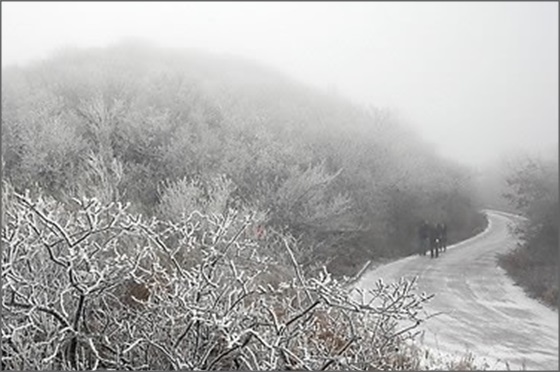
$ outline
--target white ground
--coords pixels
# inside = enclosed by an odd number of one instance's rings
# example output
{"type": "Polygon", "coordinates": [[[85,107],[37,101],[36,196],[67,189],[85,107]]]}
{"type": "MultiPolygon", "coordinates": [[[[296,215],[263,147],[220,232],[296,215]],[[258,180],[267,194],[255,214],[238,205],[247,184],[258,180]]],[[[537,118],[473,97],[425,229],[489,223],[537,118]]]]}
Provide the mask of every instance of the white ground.
{"type": "Polygon", "coordinates": [[[488,210],[489,226],[484,232],[468,240],[452,246],[436,260],[426,256],[411,256],[376,268],[364,274],[354,286],[361,288],[369,288],[381,277],[385,282],[397,281],[400,277],[411,278],[418,275],[418,290],[436,295],[425,307],[428,314],[443,313],[428,320],[421,326],[424,334],[421,340],[424,346],[439,354],[460,356],[472,351],[476,361],[486,361],[489,369],[507,369],[558,370],[558,312],[528,297],[505,273],[497,264],[497,254],[505,252],[515,247],[516,241],[509,232],[508,225],[517,223],[520,219],[513,215],[488,210]]]}

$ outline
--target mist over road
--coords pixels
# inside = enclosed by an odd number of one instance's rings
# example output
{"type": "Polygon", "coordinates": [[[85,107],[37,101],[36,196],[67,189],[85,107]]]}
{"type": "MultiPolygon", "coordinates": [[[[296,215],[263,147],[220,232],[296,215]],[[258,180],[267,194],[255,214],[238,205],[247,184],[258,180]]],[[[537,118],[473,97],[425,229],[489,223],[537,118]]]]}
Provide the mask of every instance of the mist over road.
{"type": "Polygon", "coordinates": [[[558,313],[526,295],[520,287],[515,286],[513,282],[497,264],[497,254],[506,252],[515,247],[516,239],[509,233],[508,225],[517,223],[521,220],[516,216],[494,211],[487,211],[489,226],[484,232],[468,240],[452,246],[436,260],[426,256],[412,256],[379,267],[363,275],[356,285],[359,289],[371,287],[380,277],[386,282],[397,281],[400,277],[411,278],[418,275],[418,289],[436,296],[424,306],[428,314],[441,313],[421,325],[424,334],[422,338],[423,345],[436,352],[463,355],[468,351],[472,352],[478,361],[486,360],[491,369],[506,369],[505,360],[511,369],[525,369],[558,370],[558,313]]]}

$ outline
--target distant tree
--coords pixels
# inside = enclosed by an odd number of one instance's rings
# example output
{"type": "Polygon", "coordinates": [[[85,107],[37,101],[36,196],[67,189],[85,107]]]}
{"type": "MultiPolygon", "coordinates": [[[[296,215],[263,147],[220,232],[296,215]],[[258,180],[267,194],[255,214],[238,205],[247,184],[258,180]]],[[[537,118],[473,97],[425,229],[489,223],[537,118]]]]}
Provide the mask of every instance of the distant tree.
{"type": "Polygon", "coordinates": [[[517,227],[514,231],[520,239],[519,247],[501,258],[500,262],[519,284],[525,288],[531,294],[553,306],[558,307],[559,292],[558,281],[558,230],[560,221],[559,217],[558,180],[558,161],[547,161],[540,159],[527,157],[520,158],[512,168],[507,181],[509,188],[505,193],[505,198],[511,202],[513,206],[523,214],[527,219],[517,227]]]}
{"type": "Polygon", "coordinates": [[[550,249],[556,249],[558,245],[559,208],[558,192],[558,169],[557,162],[549,162],[527,157],[520,160],[507,179],[509,190],[504,193],[504,197],[509,201],[528,218],[529,222],[519,231],[524,240],[528,242],[541,242],[550,249]]]}

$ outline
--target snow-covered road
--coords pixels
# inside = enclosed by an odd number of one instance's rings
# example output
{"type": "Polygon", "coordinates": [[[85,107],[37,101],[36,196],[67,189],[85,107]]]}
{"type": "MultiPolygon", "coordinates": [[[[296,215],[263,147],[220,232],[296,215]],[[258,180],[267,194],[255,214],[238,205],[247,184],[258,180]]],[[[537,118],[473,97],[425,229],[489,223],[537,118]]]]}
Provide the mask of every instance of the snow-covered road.
{"type": "Polygon", "coordinates": [[[486,360],[491,369],[507,369],[506,360],[512,369],[558,370],[558,312],[528,297],[505,273],[497,264],[497,254],[513,249],[517,240],[508,232],[508,224],[515,224],[520,220],[516,216],[494,211],[486,211],[489,219],[489,226],[484,232],[468,240],[452,246],[436,260],[426,256],[411,256],[379,267],[364,274],[355,285],[361,288],[367,288],[380,278],[387,282],[418,276],[418,290],[436,295],[425,307],[428,313],[442,313],[425,322],[421,327],[425,331],[422,340],[424,346],[443,354],[463,355],[467,352],[472,352],[477,360],[486,360]]]}

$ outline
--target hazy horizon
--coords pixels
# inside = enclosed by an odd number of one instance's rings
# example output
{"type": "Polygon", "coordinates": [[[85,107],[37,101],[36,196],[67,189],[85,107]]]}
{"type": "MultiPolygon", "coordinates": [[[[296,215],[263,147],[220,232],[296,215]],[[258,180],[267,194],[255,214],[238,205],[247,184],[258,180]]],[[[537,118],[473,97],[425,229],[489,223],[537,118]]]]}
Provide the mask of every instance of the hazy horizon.
{"type": "Polygon", "coordinates": [[[94,47],[110,45],[128,38],[144,39],[162,46],[197,49],[208,52],[230,54],[254,60],[278,70],[306,84],[338,94],[359,104],[391,109],[411,127],[436,147],[441,155],[470,166],[480,166],[516,152],[526,152],[547,155],[556,151],[558,144],[558,6],[557,2],[537,3],[378,3],[2,3],[2,67],[39,60],[64,47],[94,47]]]}

